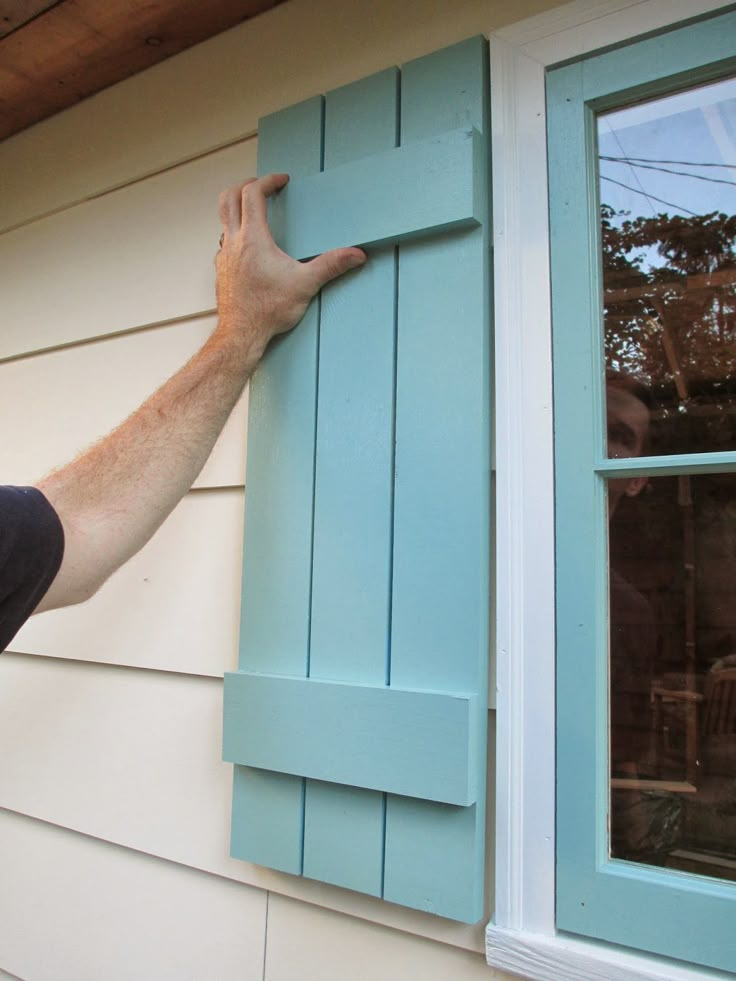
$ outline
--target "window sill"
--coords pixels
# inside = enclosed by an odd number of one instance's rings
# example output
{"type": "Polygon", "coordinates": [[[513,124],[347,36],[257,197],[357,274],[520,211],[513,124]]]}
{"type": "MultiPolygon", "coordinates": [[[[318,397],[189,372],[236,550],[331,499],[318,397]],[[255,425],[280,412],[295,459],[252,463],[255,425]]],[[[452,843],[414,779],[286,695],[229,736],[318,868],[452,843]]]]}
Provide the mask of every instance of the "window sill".
{"type": "Polygon", "coordinates": [[[489,966],[536,981],[699,981],[734,978],[730,974],[689,966],[684,963],[630,951],[623,948],[562,934],[549,936],[508,929],[489,923],[486,932],[486,958],[489,966]]]}

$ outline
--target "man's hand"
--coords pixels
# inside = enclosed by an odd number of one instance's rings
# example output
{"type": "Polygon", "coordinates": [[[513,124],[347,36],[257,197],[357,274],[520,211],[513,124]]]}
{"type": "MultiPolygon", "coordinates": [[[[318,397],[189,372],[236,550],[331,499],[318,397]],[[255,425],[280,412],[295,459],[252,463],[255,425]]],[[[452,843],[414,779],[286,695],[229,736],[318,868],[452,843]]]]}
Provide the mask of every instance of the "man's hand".
{"type": "Polygon", "coordinates": [[[313,296],[329,281],[366,261],[365,254],[357,247],[334,250],[302,264],[276,247],[266,221],[266,198],[287,184],[287,174],[275,174],[231,188],[220,197],[220,213],[224,229],[222,245],[216,259],[218,326],[199,352],[116,430],[70,464],[46,477],[38,486],[60,516],[66,537],[63,564],[37,611],[73,604],[91,596],[110,574],[137,552],[148,540],[196,479],[235,403],[272,337],[297,325],[313,296]]]}
{"type": "Polygon", "coordinates": [[[272,337],[294,327],[302,317],[311,299],[329,281],[366,261],[365,253],[357,248],[335,249],[304,263],[291,258],[275,244],[267,223],[267,198],[284,187],[289,179],[287,174],[271,174],[259,179],[250,179],[225,191],[220,198],[220,216],[224,230],[221,248],[216,257],[218,310],[221,330],[238,332],[249,349],[247,355],[259,358],[272,337]]]}

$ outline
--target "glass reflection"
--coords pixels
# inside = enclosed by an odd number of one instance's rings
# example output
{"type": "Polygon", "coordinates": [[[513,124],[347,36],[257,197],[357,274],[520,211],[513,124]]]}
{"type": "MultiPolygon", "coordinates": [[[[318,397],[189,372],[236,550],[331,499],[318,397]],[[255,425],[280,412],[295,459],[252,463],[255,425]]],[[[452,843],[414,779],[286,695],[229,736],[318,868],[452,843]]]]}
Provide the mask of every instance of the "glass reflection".
{"type": "MultiPolygon", "coordinates": [[[[598,117],[605,347],[607,367],[645,382],[654,402],[652,430],[647,451],[655,455],[736,449],[736,79],[729,79],[598,117]]],[[[608,455],[638,455],[615,443],[608,455]]]]}
{"type": "MultiPolygon", "coordinates": [[[[610,850],[613,857],[736,881],[736,473],[658,477],[626,476],[608,481],[609,573],[610,850]]],[[[645,456],[736,450],[736,80],[730,79],[603,115],[598,118],[608,456],[625,460],[645,456]]]]}
{"type": "Polygon", "coordinates": [[[736,473],[624,480],[609,487],[609,529],[611,852],[613,857],[736,880],[736,473]]]}

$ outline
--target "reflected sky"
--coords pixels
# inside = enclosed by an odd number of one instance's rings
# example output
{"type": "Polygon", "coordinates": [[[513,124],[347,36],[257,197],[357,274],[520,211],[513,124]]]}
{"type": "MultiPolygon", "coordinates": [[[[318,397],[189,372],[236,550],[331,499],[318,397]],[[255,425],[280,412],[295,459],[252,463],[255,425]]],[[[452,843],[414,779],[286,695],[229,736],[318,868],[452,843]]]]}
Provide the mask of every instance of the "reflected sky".
{"type": "MultiPolygon", "coordinates": [[[[598,119],[601,203],[627,215],[620,218],[650,217],[664,212],[673,215],[707,214],[714,211],[736,215],[736,78],[727,80],[601,115],[598,119]]],[[[647,260],[657,262],[653,253],[647,260]]]]}

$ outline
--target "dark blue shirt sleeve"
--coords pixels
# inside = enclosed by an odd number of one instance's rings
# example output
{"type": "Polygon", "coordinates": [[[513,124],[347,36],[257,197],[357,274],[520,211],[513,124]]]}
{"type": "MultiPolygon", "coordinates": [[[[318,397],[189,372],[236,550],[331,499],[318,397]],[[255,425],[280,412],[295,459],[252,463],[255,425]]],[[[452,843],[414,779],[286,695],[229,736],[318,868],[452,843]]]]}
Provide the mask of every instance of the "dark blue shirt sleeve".
{"type": "Polygon", "coordinates": [[[61,523],[55,511],[42,493],[34,487],[0,486],[0,651],[4,650],[40,602],[58,572],[64,552],[64,535],[61,523]]]}

